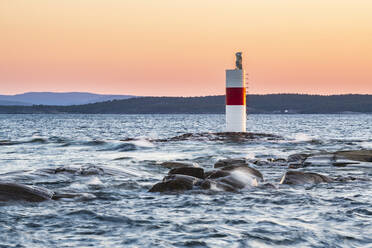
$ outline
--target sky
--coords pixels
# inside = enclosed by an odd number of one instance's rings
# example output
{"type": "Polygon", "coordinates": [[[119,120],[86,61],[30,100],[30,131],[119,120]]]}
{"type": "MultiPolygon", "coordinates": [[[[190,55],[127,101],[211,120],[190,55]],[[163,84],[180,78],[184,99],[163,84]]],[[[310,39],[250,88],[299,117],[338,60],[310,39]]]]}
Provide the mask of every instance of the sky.
{"type": "Polygon", "coordinates": [[[0,94],[14,94],[32,91],[72,92],[79,91],[110,94],[129,94],[147,96],[190,96],[221,95],[225,93],[225,69],[234,68],[235,52],[243,51],[243,65],[248,75],[249,93],[254,94],[282,93],[339,94],[353,93],[372,94],[372,0],[313,0],[309,1],[291,0],[62,0],[0,0],[0,94]]]}

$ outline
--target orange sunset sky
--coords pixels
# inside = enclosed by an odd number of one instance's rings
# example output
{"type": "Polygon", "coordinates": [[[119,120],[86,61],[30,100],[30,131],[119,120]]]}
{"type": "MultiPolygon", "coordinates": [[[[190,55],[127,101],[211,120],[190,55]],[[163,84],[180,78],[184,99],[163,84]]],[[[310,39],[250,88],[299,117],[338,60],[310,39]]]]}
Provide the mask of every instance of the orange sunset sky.
{"type": "Polygon", "coordinates": [[[13,94],[31,91],[79,91],[99,93],[167,96],[192,96],[225,94],[225,69],[234,67],[235,51],[243,51],[243,64],[249,75],[249,94],[280,93],[342,94],[347,93],[372,94],[372,0],[190,0],[0,0],[0,94],[13,94]]]}

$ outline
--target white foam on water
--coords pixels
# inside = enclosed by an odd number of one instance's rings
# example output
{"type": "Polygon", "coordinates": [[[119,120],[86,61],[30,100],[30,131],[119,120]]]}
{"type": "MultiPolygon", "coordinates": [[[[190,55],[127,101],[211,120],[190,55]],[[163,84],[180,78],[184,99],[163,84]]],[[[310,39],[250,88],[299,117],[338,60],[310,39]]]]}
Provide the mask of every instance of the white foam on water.
{"type": "Polygon", "coordinates": [[[294,137],[295,141],[300,142],[305,142],[310,141],[314,139],[314,137],[312,137],[306,134],[302,133],[297,133],[294,137]]]}
{"type": "Polygon", "coordinates": [[[371,142],[365,141],[367,142],[361,142],[360,145],[362,148],[367,149],[372,149],[372,142],[371,142]]]}
{"type": "Polygon", "coordinates": [[[155,145],[146,139],[144,138],[140,138],[140,139],[129,142],[137,146],[142,147],[155,147],[155,145]]]}
{"type": "Polygon", "coordinates": [[[103,185],[103,182],[96,176],[92,177],[87,183],[89,185],[103,185]]]}
{"type": "Polygon", "coordinates": [[[238,169],[231,171],[231,176],[236,180],[240,182],[246,186],[244,187],[251,186],[258,186],[257,178],[251,175],[246,172],[242,171],[238,169]]]}
{"type": "Polygon", "coordinates": [[[87,191],[88,189],[88,188],[87,184],[84,184],[77,182],[73,183],[68,187],[71,189],[79,191],[87,191]]]}
{"type": "Polygon", "coordinates": [[[215,191],[223,191],[221,188],[217,187],[218,186],[214,183],[211,183],[210,188],[210,190],[215,191]]]}

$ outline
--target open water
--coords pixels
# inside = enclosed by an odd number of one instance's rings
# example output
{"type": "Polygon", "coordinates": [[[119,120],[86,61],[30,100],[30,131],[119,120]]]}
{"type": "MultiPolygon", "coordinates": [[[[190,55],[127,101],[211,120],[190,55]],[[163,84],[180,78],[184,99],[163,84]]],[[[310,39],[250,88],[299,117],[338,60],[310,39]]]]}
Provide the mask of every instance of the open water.
{"type": "Polygon", "coordinates": [[[211,141],[207,139],[196,139],[162,142],[153,141],[189,133],[220,132],[224,125],[224,115],[0,115],[0,180],[44,187],[55,191],[80,193],[82,197],[37,203],[21,202],[0,202],[0,247],[326,247],[372,247],[372,167],[367,164],[342,167],[322,166],[302,169],[333,177],[342,176],[354,176],[357,180],[324,184],[291,186],[278,184],[282,176],[288,170],[286,166],[258,166],[266,181],[275,184],[277,188],[248,188],[237,193],[208,190],[187,191],[183,193],[148,193],[151,186],[162,179],[169,170],[159,165],[165,161],[179,161],[197,163],[206,170],[212,169],[215,162],[224,158],[285,158],[289,155],[302,152],[313,153],[325,151],[372,149],[372,115],[249,115],[247,126],[248,131],[279,135],[283,138],[274,140],[264,139],[242,142],[211,141]],[[50,173],[51,169],[68,166],[78,168],[91,165],[97,166],[112,173],[85,175],[77,173],[50,173]]]}

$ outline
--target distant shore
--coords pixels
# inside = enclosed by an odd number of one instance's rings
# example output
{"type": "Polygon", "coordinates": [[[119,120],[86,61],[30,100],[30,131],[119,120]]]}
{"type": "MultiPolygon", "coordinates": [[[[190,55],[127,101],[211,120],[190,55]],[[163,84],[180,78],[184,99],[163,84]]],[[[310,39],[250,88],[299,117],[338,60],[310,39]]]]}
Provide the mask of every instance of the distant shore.
{"type": "MultiPolygon", "coordinates": [[[[192,97],[140,97],[121,100],[114,100],[89,104],[62,106],[41,105],[23,106],[0,106],[0,114],[224,114],[225,110],[225,96],[222,95],[218,96],[192,97]]],[[[271,94],[267,95],[247,95],[247,110],[248,114],[357,114],[361,113],[372,114],[372,95],[360,95],[356,94],[323,96],[319,95],[289,94],[271,94]]]]}

